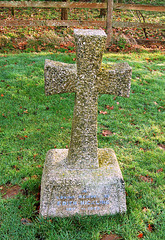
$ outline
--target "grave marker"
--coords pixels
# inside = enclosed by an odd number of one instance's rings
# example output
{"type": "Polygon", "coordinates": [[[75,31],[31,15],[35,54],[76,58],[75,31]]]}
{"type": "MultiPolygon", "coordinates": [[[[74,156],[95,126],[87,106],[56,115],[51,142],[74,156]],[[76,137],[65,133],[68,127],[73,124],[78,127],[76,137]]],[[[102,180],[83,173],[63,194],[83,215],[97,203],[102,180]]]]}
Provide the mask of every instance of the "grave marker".
{"type": "Polygon", "coordinates": [[[76,45],[77,65],[68,64],[46,60],[45,65],[45,91],[47,95],[59,93],[71,92],[75,92],[75,102],[72,126],[71,139],[69,150],[65,149],[56,149],[50,150],[47,154],[42,178],[41,191],[40,215],[45,216],[61,216],[61,217],[73,215],[77,213],[83,215],[99,214],[100,215],[117,213],[126,211],[126,206],[124,184],[122,176],[115,154],[112,149],[98,149],[97,142],[97,102],[99,93],[106,94],[113,94],[125,97],[129,97],[131,77],[131,69],[127,63],[117,64],[107,69],[101,66],[102,58],[106,40],[106,35],[104,31],[100,30],[87,30],[75,29],[74,32],[76,45]]]}

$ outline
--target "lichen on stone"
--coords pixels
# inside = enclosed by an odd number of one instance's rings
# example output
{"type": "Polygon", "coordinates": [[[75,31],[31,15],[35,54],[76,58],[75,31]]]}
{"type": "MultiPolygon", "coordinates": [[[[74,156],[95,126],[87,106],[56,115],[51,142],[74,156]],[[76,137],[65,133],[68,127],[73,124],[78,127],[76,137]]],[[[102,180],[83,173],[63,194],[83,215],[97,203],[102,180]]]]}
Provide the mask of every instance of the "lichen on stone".
{"type": "Polygon", "coordinates": [[[98,94],[113,94],[125,97],[129,97],[131,78],[131,67],[126,63],[113,64],[113,66],[105,64],[102,65],[102,58],[105,46],[106,38],[106,33],[102,30],[97,30],[75,29],[74,32],[77,58],[76,59],[76,64],[69,64],[46,60],[45,65],[45,91],[47,95],[59,93],[71,92],[75,92],[76,94],[72,125],[71,138],[68,156],[68,166],[79,169],[88,168],[99,168],[98,154],[97,150],[98,146],[97,141],[97,111],[98,94]]]}

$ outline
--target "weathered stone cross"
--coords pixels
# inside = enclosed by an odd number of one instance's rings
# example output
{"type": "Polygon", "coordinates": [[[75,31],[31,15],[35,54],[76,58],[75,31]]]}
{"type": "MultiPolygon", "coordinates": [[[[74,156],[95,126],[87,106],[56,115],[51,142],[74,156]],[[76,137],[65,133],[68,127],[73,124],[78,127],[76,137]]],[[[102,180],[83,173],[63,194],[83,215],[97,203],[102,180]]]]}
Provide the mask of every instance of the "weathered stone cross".
{"type": "Polygon", "coordinates": [[[74,30],[76,45],[77,61],[77,65],[72,64],[68,64],[46,60],[45,67],[45,91],[47,95],[58,93],[72,92],[76,93],[73,119],[72,126],[71,140],[69,149],[53,149],[49,150],[46,156],[41,185],[41,191],[40,214],[45,217],[50,216],[52,217],[59,216],[63,217],[78,214],[85,215],[97,214],[102,215],[120,213],[126,211],[126,200],[124,182],[114,151],[110,148],[104,149],[97,148],[97,104],[98,94],[115,94],[121,96],[128,97],[130,91],[131,69],[127,63],[117,64],[112,67],[105,68],[101,66],[102,56],[106,39],[106,34],[101,30],[79,30],[74,30]]]}
{"type": "Polygon", "coordinates": [[[101,67],[102,57],[106,39],[106,33],[102,30],[85,30],[75,29],[74,33],[76,45],[77,65],[61,63],[49,60],[46,60],[45,67],[45,91],[47,95],[61,93],[72,92],[76,92],[74,111],[72,126],[71,139],[67,160],[67,165],[72,169],[77,169],[98,168],[99,166],[98,158],[97,129],[97,108],[98,94],[114,94],[120,96],[127,97],[129,96],[131,81],[131,69],[127,63],[117,64],[112,67],[110,65],[108,69],[101,67]]]}

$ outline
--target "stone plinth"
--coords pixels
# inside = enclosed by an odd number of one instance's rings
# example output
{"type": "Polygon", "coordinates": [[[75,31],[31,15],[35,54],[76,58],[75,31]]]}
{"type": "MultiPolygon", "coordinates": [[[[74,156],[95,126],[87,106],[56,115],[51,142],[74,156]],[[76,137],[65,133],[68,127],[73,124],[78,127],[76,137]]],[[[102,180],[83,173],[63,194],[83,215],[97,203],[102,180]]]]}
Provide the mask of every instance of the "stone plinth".
{"type": "Polygon", "coordinates": [[[114,151],[111,149],[98,149],[99,169],[68,169],[67,162],[68,149],[54,149],[49,151],[48,152],[46,158],[42,179],[41,192],[41,197],[40,214],[45,217],[49,216],[53,217],[58,216],[63,217],[77,214],[84,215],[91,215],[95,214],[100,215],[122,213],[126,211],[126,203],[124,182],[122,176],[114,151]]]}

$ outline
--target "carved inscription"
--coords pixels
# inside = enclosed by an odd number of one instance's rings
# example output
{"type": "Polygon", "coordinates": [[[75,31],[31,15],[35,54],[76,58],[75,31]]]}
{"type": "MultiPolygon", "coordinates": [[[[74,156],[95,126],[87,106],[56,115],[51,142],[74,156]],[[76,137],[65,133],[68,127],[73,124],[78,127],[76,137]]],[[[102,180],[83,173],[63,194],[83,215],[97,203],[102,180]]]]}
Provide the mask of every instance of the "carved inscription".
{"type": "Polygon", "coordinates": [[[78,196],[72,195],[65,196],[65,195],[56,196],[57,203],[57,207],[61,207],[67,211],[76,211],[77,208],[81,209],[81,211],[87,211],[85,210],[92,211],[100,210],[101,207],[105,205],[109,205],[110,204],[109,197],[110,197],[109,194],[104,194],[101,199],[100,196],[96,195],[92,195],[90,194],[85,190],[83,190],[78,196]]]}

